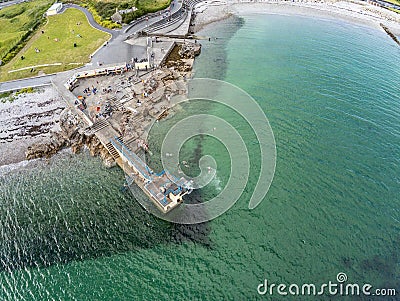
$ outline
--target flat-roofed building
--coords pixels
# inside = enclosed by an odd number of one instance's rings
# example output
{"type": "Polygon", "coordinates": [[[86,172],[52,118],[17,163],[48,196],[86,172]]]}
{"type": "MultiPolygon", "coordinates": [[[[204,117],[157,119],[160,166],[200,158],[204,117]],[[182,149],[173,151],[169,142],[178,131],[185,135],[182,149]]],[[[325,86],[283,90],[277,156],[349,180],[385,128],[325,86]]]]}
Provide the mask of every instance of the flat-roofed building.
{"type": "Polygon", "coordinates": [[[61,11],[62,7],[62,3],[55,3],[47,10],[46,15],[48,16],[55,15],[61,11]]]}

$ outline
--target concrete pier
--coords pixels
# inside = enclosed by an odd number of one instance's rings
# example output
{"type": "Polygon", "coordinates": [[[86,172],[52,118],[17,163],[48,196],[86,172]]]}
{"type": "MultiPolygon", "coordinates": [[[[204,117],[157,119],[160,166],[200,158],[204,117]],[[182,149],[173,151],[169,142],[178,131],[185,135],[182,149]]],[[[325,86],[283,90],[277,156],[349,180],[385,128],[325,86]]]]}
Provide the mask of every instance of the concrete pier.
{"type": "MultiPolygon", "coordinates": [[[[180,80],[189,75],[187,71],[179,71],[174,68],[166,68],[165,63],[171,52],[177,45],[181,45],[182,41],[166,38],[158,39],[145,37],[131,42],[139,44],[145,43],[150,60],[143,62],[133,62],[103,66],[93,69],[61,74],[54,78],[52,82],[58,91],[64,98],[68,105],[86,124],[84,134],[96,136],[115,161],[136,183],[162,212],[167,213],[182,202],[182,197],[191,192],[190,183],[183,178],[171,181],[167,170],[157,174],[148,167],[135,153],[141,150],[147,150],[147,145],[143,135],[152,122],[166,116],[170,107],[169,99],[173,95],[186,93],[185,87],[174,84],[175,80],[180,80]],[[145,68],[141,67],[146,62],[145,68]]],[[[184,70],[191,70],[194,59],[184,59],[182,63],[187,64],[184,70]]]]}

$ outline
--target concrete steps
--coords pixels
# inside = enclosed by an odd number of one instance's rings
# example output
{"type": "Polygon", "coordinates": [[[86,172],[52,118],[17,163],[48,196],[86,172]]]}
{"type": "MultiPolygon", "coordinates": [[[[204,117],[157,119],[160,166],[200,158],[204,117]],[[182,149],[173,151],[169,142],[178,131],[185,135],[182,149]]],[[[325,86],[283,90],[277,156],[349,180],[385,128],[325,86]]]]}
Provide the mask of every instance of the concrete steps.
{"type": "Polygon", "coordinates": [[[205,0],[190,0],[187,5],[188,9],[181,8],[173,14],[172,13],[171,18],[164,19],[157,22],[153,24],[147,29],[144,31],[147,33],[153,33],[155,32],[165,34],[169,33],[175,30],[181,26],[185,22],[187,18],[192,13],[189,13],[193,8],[196,4],[203,2],[205,0]],[[160,32],[164,29],[167,29],[166,32],[160,32]]]}
{"type": "Polygon", "coordinates": [[[189,8],[193,8],[196,4],[203,2],[205,0],[189,0],[188,5],[191,7],[189,8]]]}
{"type": "Polygon", "coordinates": [[[125,108],[122,103],[121,103],[117,101],[118,102],[113,102],[111,103],[111,107],[113,110],[114,111],[124,111],[125,108]]]}
{"type": "Polygon", "coordinates": [[[148,32],[149,32],[161,29],[165,27],[167,27],[175,22],[181,18],[182,18],[182,14],[184,13],[184,9],[182,7],[177,11],[175,12],[168,18],[163,19],[152,24],[145,30],[143,31],[148,32]]]}
{"type": "MultiPolygon", "coordinates": [[[[188,18],[190,14],[189,12],[185,12],[177,21],[161,29],[156,31],[155,34],[159,33],[162,34],[168,34],[174,31],[175,31],[185,24],[185,22],[188,18]]],[[[187,34],[187,32],[184,33],[187,34]]]]}
{"type": "Polygon", "coordinates": [[[171,26],[178,23],[179,22],[187,16],[187,12],[182,12],[182,13],[168,20],[162,20],[166,22],[164,22],[156,26],[152,26],[147,32],[153,32],[158,31],[171,26]]]}
{"type": "Polygon", "coordinates": [[[90,136],[88,135],[92,135],[106,127],[110,125],[109,124],[106,120],[101,120],[97,121],[90,127],[85,130],[84,134],[90,136]]]}
{"type": "Polygon", "coordinates": [[[113,110],[114,111],[124,111],[125,109],[125,108],[121,102],[117,100],[117,97],[115,96],[113,96],[109,98],[109,100],[111,107],[113,110]]]}
{"type": "Polygon", "coordinates": [[[119,154],[114,147],[111,142],[108,142],[106,145],[106,147],[109,152],[116,161],[119,157],[120,158],[119,154]]]}
{"type": "Polygon", "coordinates": [[[127,140],[123,139],[125,145],[128,145],[137,140],[137,138],[135,137],[133,137],[127,140]]]}

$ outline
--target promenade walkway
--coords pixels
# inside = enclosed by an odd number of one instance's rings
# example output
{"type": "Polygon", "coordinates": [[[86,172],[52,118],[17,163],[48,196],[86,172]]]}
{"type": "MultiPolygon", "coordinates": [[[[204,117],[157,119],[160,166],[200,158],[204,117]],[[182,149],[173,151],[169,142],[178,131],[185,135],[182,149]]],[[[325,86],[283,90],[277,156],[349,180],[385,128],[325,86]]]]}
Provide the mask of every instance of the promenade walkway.
{"type": "Polygon", "coordinates": [[[55,78],[55,75],[45,75],[47,76],[42,76],[11,81],[0,83],[0,93],[9,91],[13,91],[29,87],[39,87],[51,85],[51,81],[54,76],[55,78]]]}
{"type": "MultiPolygon", "coordinates": [[[[87,9],[74,4],[66,4],[63,9],[71,8],[75,8],[84,12],[89,22],[95,28],[109,33],[113,36],[106,45],[101,47],[93,56],[91,61],[92,63],[76,69],[74,71],[93,69],[93,63],[101,62],[103,64],[115,64],[123,62],[128,62],[134,57],[142,58],[147,57],[146,48],[129,44],[124,42],[133,34],[142,31],[164,20],[168,23],[167,19],[162,16],[167,12],[172,15],[181,12],[183,5],[191,9],[197,3],[203,0],[192,0],[182,3],[177,0],[173,0],[169,8],[159,12],[147,15],[135,21],[119,30],[113,30],[105,28],[96,23],[92,15],[87,9]]],[[[10,91],[30,87],[37,87],[50,85],[56,74],[50,74],[36,77],[0,83],[0,92],[10,91]]]]}

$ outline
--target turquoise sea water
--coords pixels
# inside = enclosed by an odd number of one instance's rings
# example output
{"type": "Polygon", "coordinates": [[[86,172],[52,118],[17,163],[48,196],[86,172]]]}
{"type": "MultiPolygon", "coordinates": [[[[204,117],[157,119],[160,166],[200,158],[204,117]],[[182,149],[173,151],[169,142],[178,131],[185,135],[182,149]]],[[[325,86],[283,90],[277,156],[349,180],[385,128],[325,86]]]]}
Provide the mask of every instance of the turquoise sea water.
{"type": "MultiPolygon", "coordinates": [[[[275,300],[280,298],[257,294],[257,285],[265,279],[274,283],[311,283],[320,284],[335,280],[339,272],[346,273],[351,283],[370,283],[375,287],[395,288],[400,295],[400,261],[398,250],[400,243],[400,88],[398,80],[400,76],[399,48],[382,32],[346,23],[275,15],[249,15],[243,20],[229,19],[201,34],[218,38],[211,43],[205,40],[202,54],[196,62],[196,76],[223,79],[247,91],[264,110],[274,131],[277,147],[277,166],[274,180],[265,200],[255,210],[248,210],[247,205],[259,166],[257,141],[249,129],[236,120],[236,115],[218,106],[207,107],[208,112],[216,114],[237,125],[248,146],[252,163],[252,175],[245,193],[236,205],[224,215],[206,224],[187,227],[172,225],[147,214],[127,192],[122,190],[124,175],[118,168],[107,170],[100,161],[83,154],[76,156],[63,153],[48,162],[36,162],[31,166],[0,175],[1,216],[0,225],[0,300],[275,300]]],[[[211,139],[200,138],[190,143],[184,152],[190,160],[198,157],[198,152],[214,154],[219,163],[218,180],[208,189],[199,192],[194,196],[204,200],[225,184],[229,167],[222,145],[211,139]]],[[[353,300],[345,297],[320,296],[318,300],[353,300]]],[[[304,297],[281,297],[292,300],[317,300],[304,297]]]]}

